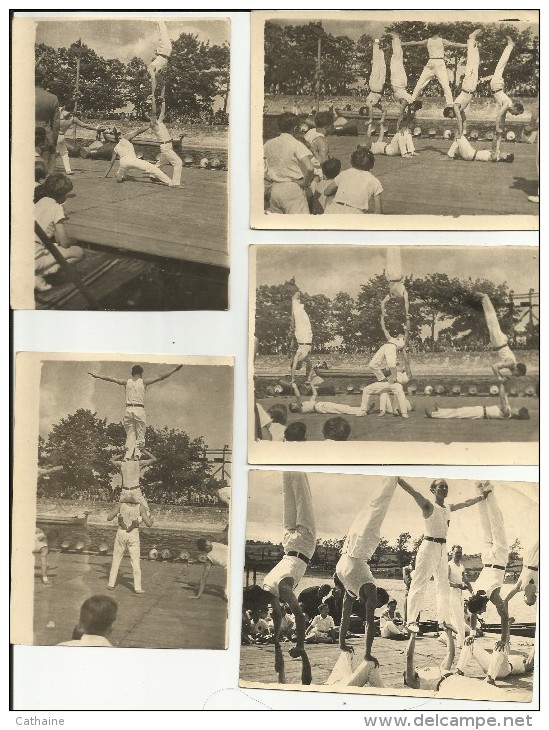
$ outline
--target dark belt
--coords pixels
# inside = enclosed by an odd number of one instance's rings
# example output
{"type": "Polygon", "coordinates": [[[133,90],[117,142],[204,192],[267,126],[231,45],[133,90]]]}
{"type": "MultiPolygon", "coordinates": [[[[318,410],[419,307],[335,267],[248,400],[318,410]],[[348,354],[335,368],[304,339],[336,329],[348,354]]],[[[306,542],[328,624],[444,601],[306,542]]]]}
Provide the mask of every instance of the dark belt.
{"type": "Polygon", "coordinates": [[[126,407],[139,407],[144,408],[144,405],[142,404],[140,404],[126,403],[126,407]]]}
{"type": "MultiPolygon", "coordinates": [[[[383,153],[384,154],[386,154],[386,151],[390,143],[387,143],[384,148],[383,153]]],[[[397,281],[399,281],[398,279],[397,281]]]]}
{"type": "Polygon", "coordinates": [[[507,342],[500,346],[492,347],[492,351],[498,351],[508,346],[508,342],[507,342]]]}
{"type": "Polygon", "coordinates": [[[429,60],[444,60],[444,58],[442,57],[429,57],[429,60]]]}
{"type": "Polygon", "coordinates": [[[440,688],[440,686],[445,679],[453,675],[453,672],[449,671],[450,672],[446,672],[440,679],[437,685],[436,690],[437,692],[440,688]]]}
{"type": "Polygon", "coordinates": [[[171,56],[156,52],[155,55],[158,56],[162,57],[169,60],[171,56]]]}
{"type": "Polygon", "coordinates": [[[308,557],[301,553],[297,551],[289,551],[285,553],[287,556],[296,557],[298,558],[307,564],[309,564],[310,560],[308,557]]]}
{"type": "Polygon", "coordinates": [[[443,538],[436,538],[428,536],[424,536],[423,540],[434,542],[434,543],[445,544],[447,539],[443,538]]]}
{"type": "Polygon", "coordinates": [[[527,566],[527,567],[528,570],[537,571],[535,572],[539,571],[539,566],[527,566]]]}
{"type": "Polygon", "coordinates": [[[304,343],[298,342],[297,344],[300,346],[312,346],[312,342],[308,342],[304,343]]]}
{"type": "Polygon", "coordinates": [[[484,567],[487,568],[491,568],[505,571],[506,569],[506,567],[495,564],[485,564],[484,567]]]}
{"type": "Polygon", "coordinates": [[[493,94],[497,93],[501,91],[504,91],[504,87],[502,87],[493,91],[492,92],[493,94]]]}
{"type": "Polygon", "coordinates": [[[483,417],[484,419],[488,419],[487,411],[486,406],[482,406],[483,408],[483,417]]]}
{"type": "Polygon", "coordinates": [[[360,211],[362,213],[365,211],[362,209],[357,208],[354,206],[349,205],[343,202],[337,201],[335,201],[336,203],[337,204],[344,207],[348,207],[354,210],[360,211]]]}
{"type": "Polygon", "coordinates": [[[475,150],[471,161],[474,161],[476,158],[478,150],[475,150]]]}
{"type": "Polygon", "coordinates": [[[122,486],[122,490],[125,491],[131,491],[136,489],[140,489],[141,488],[140,485],[136,485],[138,486],[130,487],[126,487],[122,486]]]}

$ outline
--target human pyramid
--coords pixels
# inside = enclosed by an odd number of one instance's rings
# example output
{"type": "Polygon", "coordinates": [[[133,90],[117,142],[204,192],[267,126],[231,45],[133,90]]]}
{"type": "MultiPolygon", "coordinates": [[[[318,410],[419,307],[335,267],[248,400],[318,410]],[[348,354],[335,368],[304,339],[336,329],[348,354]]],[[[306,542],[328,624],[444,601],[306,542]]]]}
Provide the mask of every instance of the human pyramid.
{"type": "Polygon", "coordinates": [[[278,117],[279,136],[264,143],[265,208],[267,213],[286,214],[342,214],[382,213],[382,184],[372,173],[377,155],[409,157],[418,156],[412,139],[416,112],[422,107],[421,94],[432,79],[437,79],[443,91],[445,102],[443,117],[456,120],[455,137],[447,153],[448,158],[482,162],[514,162],[514,154],[502,152],[501,147],[507,114],[518,115],[524,112],[524,105],[505,94],[504,72],[515,44],[510,36],[491,78],[491,91],[498,106],[491,150],[476,149],[467,138],[467,110],[478,86],[480,60],[479,41],[483,31],[480,27],[471,33],[466,43],[457,43],[435,35],[423,41],[402,42],[398,34],[388,33],[391,40],[390,81],[393,98],[400,106],[395,133],[387,143],[385,138],[387,105],[383,95],[387,74],[385,55],[379,38],[373,41],[369,93],[364,104],[368,114],[367,138],[351,154],[349,169],[341,171],[341,161],[331,155],[326,137],[330,128],[338,128],[339,119],[334,120],[331,111],[321,111],[303,123],[296,114],[285,112],[278,117]],[[445,58],[446,48],[462,48],[467,50],[466,66],[459,94],[453,99],[445,58]],[[412,93],[407,90],[408,80],[403,57],[403,47],[427,47],[428,59],[412,93]],[[381,113],[378,138],[373,139],[375,110],[381,113]]]}
{"type": "MultiPolygon", "coordinates": [[[[311,357],[313,345],[313,333],[310,318],[301,299],[301,293],[297,287],[292,297],[292,311],[289,337],[293,345],[291,360],[290,386],[296,399],[289,404],[290,413],[363,417],[370,416],[375,406],[371,402],[372,397],[379,396],[379,416],[390,414],[406,419],[414,407],[405,390],[413,376],[408,349],[410,330],[410,305],[402,265],[400,248],[396,246],[387,247],[385,275],[389,291],[381,303],[380,323],[386,342],[378,348],[367,366],[376,378],[373,383],[363,387],[360,405],[318,400],[318,386],[323,380],[316,375],[311,357]],[[390,301],[402,302],[401,310],[388,327],[386,307],[390,301]],[[301,386],[297,382],[297,373],[305,368],[305,380],[301,386]],[[302,396],[301,387],[312,393],[306,401],[302,396]]],[[[482,308],[494,357],[491,370],[498,382],[499,404],[445,408],[434,407],[426,409],[425,414],[428,418],[440,419],[529,420],[528,408],[511,408],[506,389],[506,382],[512,377],[524,376],[528,372],[524,363],[518,363],[509,345],[509,338],[502,330],[493,304],[487,294],[475,292],[471,303],[482,308]]],[[[273,440],[284,440],[284,429],[280,429],[280,434],[271,436],[273,440]]]]}
{"type": "MultiPolygon", "coordinates": [[[[382,477],[380,489],[368,493],[363,507],[350,525],[334,575],[334,584],[344,591],[339,636],[340,654],[326,683],[337,687],[368,686],[383,687],[382,667],[372,652],[375,638],[374,611],[388,603],[389,595],[372,574],[369,563],[381,540],[381,529],[398,487],[415,501],[424,518],[424,534],[415,558],[408,595],[406,631],[409,637],[404,670],[404,685],[413,689],[436,692],[457,698],[505,699],[505,691],[495,685],[497,680],[513,674],[523,674],[533,669],[533,651],[528,657],[510,652],[510,627],[513,620],[509,615],[508,604],[512,597],[522,591],[527,605],[533,605],[537,599],[539,545],[536,540],[525,557],[523,571],[517,583],[505,599],[501,595],[508,558],[508,547],[503,517],[497,501],[497,488],[488,482],[477,482],[475,496],[458,503],[446,504],[448,485],[444,479],[435,479],[429,488],[433,498],[428,499],[400,476],[382,477]],[[470,590],[468,609],[472,615],[471,635],[465,640],[465,625],[461,592],[463,579],[450,583],[446,539],[451,517],[454,512],[474,506],[478,510],[483,532],[482,571],[470,590]],[[414,650],[423,595],[431,577],[434,581],[438,622],[446,637],[447,653],[442,665],[415,669],[414,650]],[[491,654],[475,642],[476,616],[484,612],[491,601],[501,618],[501,635],[491,654]],[[353,603],[358,600],[363,606],[365,617],[365,645],[363,659],[353,670],[353,648],[346,643],[353,603]],[[485,681],[465,676],[466,666],[472,656],[485,672],[485,681]],[[456,667],[452,670],[455,654],[455,634],[460,637],[462,648],[456,667]],[[450,595],[455,588],[460,590],[458,602],[450,595]]],[[[295,646],[289,649],[289,655],[302,661],[302,684],[311,684],[313,680],[311,666],[305,647],[307,642],[305,618],[296,591],[314,554],[316,545],[316,527],[314,506],[307,475],[302,472],[283,472],[283,557],[265,577],[262,586],[244,588],[244,608],[271,605],[274,628],[275,668],[280,683],[285,683],[285,665],[280,644],[286,605],[295,618],[295,646]]]]}
{"type": "Polygon", "coordinates": [[[119,166],[116,177],[117,182],[121,183],[129,179],[129,173],[133,170],[147,173],[151,179],[155,179],[171,187],[180,187],[183,163],[181,159],[173,149],[172,136],[164,122],[166,111],[165,93],[166,89],[166,71],[172,51],[172,46],[165,21],[158,21],[160,40],[154,58],[148,67],[151,83],[151,94],[148,99],[151,106],[149,114],[149,124],[126,134],[122,137],[114,149],[110,164],[105,174],[107,178],[116,160],[119,157],[119,166]],[[155,138],[160,144],[160,155],[155,165],[138,157],[132,142],[137,136],[146,132],[152,132],[155,138]],[[160,168],[167,165],[173,167],[173,175],[171,180],[160,168]],[[157,112],[157,100],[160,104],[160,113],[157,112]]]}

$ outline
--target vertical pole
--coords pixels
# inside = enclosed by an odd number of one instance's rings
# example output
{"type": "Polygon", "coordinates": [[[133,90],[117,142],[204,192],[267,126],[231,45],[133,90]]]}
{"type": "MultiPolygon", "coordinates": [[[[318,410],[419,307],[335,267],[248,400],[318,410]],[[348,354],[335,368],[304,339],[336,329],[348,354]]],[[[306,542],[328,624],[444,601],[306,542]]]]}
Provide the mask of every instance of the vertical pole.
{"type": "Polygon", "coordinates": [[[319,24],[319,35],[317,45],[317,77],[316,100],[316,112],[319,113],[320,103],[321,77],[321,52],[322,42],[321,37],[322,21],[319,24]]]}
{"type": "MultiPolygon", "coordinates": [[[[73,113],[77,114],[76,113],[78,107],[79,91],[80,70],[81,58],[82,46],[81,41],[81,37],[75,45],[76,53],[77,54],[76,67],[75,97],[74,104],[73,113]]],[[[74,125],[73,138],[74,144],[76,147],[76,140],[77,134],[76,129],[76,125],[74,125]]]]}
{"type": "Polygon", "coordinates": [[[529,297],[528,302],[529,300],[529,322],[530,326],[533,326],[534,322],[533,315],[533,306],[532,301],[534,292],[533,288],[529,289],[529,297]]]}

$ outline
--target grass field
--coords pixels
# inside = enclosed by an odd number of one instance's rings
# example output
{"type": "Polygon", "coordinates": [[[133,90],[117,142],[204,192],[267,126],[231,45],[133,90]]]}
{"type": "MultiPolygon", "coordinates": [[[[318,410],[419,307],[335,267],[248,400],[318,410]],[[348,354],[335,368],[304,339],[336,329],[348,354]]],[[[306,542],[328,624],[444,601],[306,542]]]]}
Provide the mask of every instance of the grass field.
{"type": "MultiPolygon", "coordinates": [[[[383,196],[383,214],[478,215],[518,214],[539,215],[539,206],[528,201],[526,196],[537,194],[538,176],[536,169],[536,147],[528,144],[503,144],[501,149],[514,153],[515,159],[512,164],[472,162],[450,159],[446,156],[451,142],[441,139],[420,138],[414,141],[419,156],[411,158],[376,156],[373,173],[381,182],[384,189],[383,196]]],[[[358,144],[365,141],[365,137],[338,137],[332,136],[328,138],[331,156],[341,159],[343,169],[350,167],[350,155],[358,144]]],[[[473,143],[477,149],[490,149],[490,142],[473,143]]]]}
{"type": "Polygon", "coordinates": [[[48,558],[48,573],[51,583],[50,588],[41,584],[39,567],[35,568],[34,611],[34,645],[53,645],[71,639],[82,602],[94,594],[108,594],[118,602],[118,613],[110,640],[113,645],[121,647],[214,649],[225,649],[227,605],[220,592],[225,580],[222,569],[213,566],[208,578],[208,583],[201,600],[188,600],[196,591],[203,569],[201,564],[190,565],[141,560],[144,595],[134,595],[132,569],[127,555],[122,560],[115,591],[107,591],[107,581],[112,558],[102,556],[53,553],[48,558]]]}
{"type": "MultiPolygon", "coordinates": [[[[436,398],[420,395],[413,398],[415,409],[407,420],[391,415],[380,417],[375,413],[365,417],[347,416],[351,429],[350,441],[380,441],[395,442],[412,441],[441,443],[464,442],[534,442],[538,440],[539,426],[539,400],[535,398],[523,398],[519,397],[511,399],[512,407],[526,406],[530,410],[531,421],[503,420],[436,420],[427,418],[423,409],[434,407],[435,403],[442,407],[452,407],[498,404],[498,398],[484,398],[465,396],[436,398]]],[[[333,416],[317,414],[294,414],[288,413],[288,422],[301,421],[307,425],[307,441],[323,440],[322,429],[326,420],[333,416]]],[[[323,401],[331,401],[356,406],[360,405],[360,395],[338,395],[334,397],[318,397],[323,401]]],[[[283,403],[287,406],[295,399],[289,396],[278,396],[273,398],[260,399],[258,402],[267,410],[276,403],[283,403]]]]}

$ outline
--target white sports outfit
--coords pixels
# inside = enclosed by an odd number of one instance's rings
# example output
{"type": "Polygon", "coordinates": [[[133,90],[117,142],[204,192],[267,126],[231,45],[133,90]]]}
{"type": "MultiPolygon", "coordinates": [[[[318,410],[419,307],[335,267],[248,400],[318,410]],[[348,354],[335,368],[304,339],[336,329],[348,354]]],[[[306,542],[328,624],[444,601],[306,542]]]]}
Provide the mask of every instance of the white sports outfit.
{"type": "MultiPolygon", "coordinates": [[[[135,527],[128,531],[119,525],[115,538],[113,550],[113,557],[109,576],[108,585],[111,588],[115,586],[119,568],[123,556],[127,548],[129,554],[133,572],[134,586],[135,591],[141,591],[140,544],[139,528],[135,527]]],[[[139,504],[131,504],[121,503],[119,514],[127,528],[131,527],[133,520],[141,524],[140,508],[139,504]]]]}
{"type": "Polygon", "coordinates": [[[465,70],[463,78],[461,91],[454,103],[460,105],[461,110],[465,110],[469,104],[477,88],[478,82],[479,65],[480,61],[478,45],[474,38],[468,38],[467,45],[467,57],[465,70]]]}
{"type": "Polygon", "coordinates": [[[182,167],[182,160],[173,149],[172,138],[169,131],[163,122],[157,121],[157,128],[153,129],[153,132],[160,143],[160,156],[156,164],[158,168],[164,165],[171,165],[173,169],[172,185],[180,185],[181,181],[182,167]]]}
{"type": "Polygon", "coordinates": [[[153,164],[147,161],[140,159],[136,156],[135,149],[132,143],[128,140],[123,138],[119,141],[114,150],[120,158],[120,162],[116,177],[118,181],[123,181],[131,170],[137,170],[148,174],[156,178],[167,185],[171,185],[171,179],[153,164]]]}
{"type": "Polygon", "coordinates": [[[450,419],[473,420],[479,420],[483,419],[492,420],[507,420],[511,418],[511,411],[506,416],[500,407],[496,405],[488,406],[467,406],[455,408],[440,408],[431,413],[431,418],[436,419],[450,419]]]}
{"type": "Polygon", "coordinates": [[[432,576],[434,580],[436,594],[437,612],[437,617],[440,623],[447,622],[449,617],[449,587],[446,538],[451,514],[449,506],[442,507],[434,502],[432,515],[425,519],[425,530],[423,540],[417,552],[415,569],[412,575],[412,579],[407,600],[407,615],[410,620],[416,621],[421,608],[422,596],[432,576]]]}
{"type": "Polygon", "coordinates": [[[423,90],[433,78],[437,78],[443,90],[445,98],[446,105],[453,105],[453,99],[449,81],[448,71],[444,60],[445,52],[443,38],[429,38],[427,41],[427,47],[429,55],[429,60],[423,70],[416,84],[412,97],[412,101],[415,101],[420,95],[423,90]]]}
{"type": "Polygon", "coordinates": [[[457,664],[456,669],[464,673],[470,659],[474,659],[485,673],[493,679],[502,679],[510,675],[525,674],[526,657],[516,654],[511,654],[507,651],[499,652],[488,652],[477,640],[468,645],[464,645],[460,653],[457,664]]]}
{"type": "Polygon", "coordinates": [[[396,367],[397,363],[397,346],[395,341],[389,341],[380,347],[374,355],[371,360],[368,367],[372,369],[378,381],[386,381],[386,378],[382,371],[384,369],[392,369],[396,367]]]}
{"type": "Polygon", "coordinates": [[[379,43],[374,41],[372,49],[372,66],[369,81],[369,88],[370,92],[365,102],[374,101],[374,103],[380,100],[386,78],[386,65],[384,53],[381,49],[379,43]]]}
{"type": "Polygon", "coordinates": [[[309,401],[302,404],[302,413],[314,413],[330,415],[350,415],[357,416],[362,415],[362,411],[361,407],[355,407],[345,404],[326,401],[309,401]]]}
{"type": "Polygon", "coordinates": [[[404,278],[402,270],[401,250],[399,246],[388,246],[386,252],[386,263],[385,276],[388,282],[391,297],[398,298],[403,298],[406,291],[403,281],[404,278]]]}
{"type": "Polygon", "coordinates": [[[499,60],[491,80],[490,87],[494,97],[501,106],[506,105],[512,105],[512,101],[508,95],[504,91],[504,80],[503,76],[506,66],[515,45],[508,43],[503,52],[499,60]]]}
{"type": "Polygon", "coordinates": [[[298,345],[298,351],[302,359],[306,357],[310,353],[312,346],[312,340],[313,334],[310,319],[302,302],[296,299],[292,299],[292,310],[294,321],[294,332],[298,345]]]}
{"type": "Polygon", "coordinates": [[[392,54],[390,64],[390,68],[391,84],[394,98],[398,100],[402,100],[408,103],[412,102],[412,97],[407,90],[407,77],[403,61],[403,52],[400,38],[398,36],[392,38],[392,54]]]}
{"type": "Polygon", "coordinates": [[[490,343],[493,349],[497,354],[496,362],[506,363],[512,366],[516,363],[516,358],[508,344],[508,337],[502,332],[495,309],[488,295],[484,295],[481,300],[486,323],[489,333],[490,339],[490,343]]]}
{"type": "MultiPolygon", "coordinates": [[[[463,591],[461,587],[457,588],[450,586],[449,597],[450,605],[449,605],[452,624],[458,631],[456,639],[458,646],[462,646],[466,635],[466,625],[464,613],[463,591]]],[[[463,584],[464,566],[462,564],[457,565],[453,559],[448,562],[449,580],[450,584],[463,584]]]]}
{"type": "Polygon", "coordinates": [[[402,415],[406,416],[408,411],[408,404],[401,383],[397,382],[392,383],[385,380],[372,383],[364,388],[362,397],[361,410],[363,413],[367,413],[369,404],[370,396],[385,393],[390,393],[396,397],[399,409],[402,415]]]}
{"type": "Polygon", "coordinates": [[[367,561],[371,558],[379,544],[381,528],[397,485],[397,477],[383,477],[382,488],[374,498],[370,499],[352,523],[342,548],[342,554],[336,566],[336,573],[348,594],[354,597],[359,597],[361,587],[369,583],[376,584],[367,561]]]}
{"type": "Polygon", "coordinates": [[[525,553],[523,559],[523,566],[517,585],[523,590],[532,581],[537,587],[539,583],[539,539],[538,537],[525,553]]]}
{"type": "Polygon", "coordinates": [[[303,577],[309,561],[313,556],[316,546],[316,526],[310,488],[306,474],[302,472],[284,472],[283,473],[283,515],[285,533],[282,543],[285,554],[278,564],[264,577],[263,588],[273,595],[279,596],[279,585],[282,580],[289,577],[293,579],[294,590],[303,577]]]}
{"type": "Polygon", "coordinates": [[[158,26],[160,37],[159,45],[156,50],[156,56],[149,66],[149,67],[155,74],[162,71],[167,67],[172,51],[172,44],[167,29],[166,23],[163,21],[158,21],[158,26]]]}
{"type": "Polygon", "coordinates": [[[373,142],[370,149],[373,154],[383,154],[387,156],[403,156],[415,152],[412,136],[409,130],[397,132],[388,144],[382,140],[373,142]]]}
{"type": "Polygon", "coordinates": [[[126,432],[125,455],[125,459],[131,459],[135,456],[140,456],[145,444],[146,418],[144,403],[145,387],[142,377],[135,381],[130,377],[126,383],[126,409],[123,419],[123,424],[126,432]]]}
{"type": "Polygon", "coordinates": [[[496,487],[491,485],[492,490],[486,499],[478,503],[478,508],[483,532],[484,544],[482,555],[483,568],[473,587],[475,592],[482,590],[490,597],[493,592],[503,586],[508,558],[508,543],[502,513],[497,503],[495,493],[496,487]]]}
{"type": "Polygon", "coordinates": [[[264,143],[264,157],[265,177],[270,185],[269,212],[279,214],[309,214],[309,209],[305,192],[297,182],[303,179],[304,173],[299,161],[312,157],[311,150],[289,133],[282,133],[277,137],[264,143]]]}
{"type": "Polygon", "coordinates": [[[460,136],[452,142],[452,144],[449,149],[447,154],[452,160],[457,154],[460,159],[467,161],[483,161],[488,162],[492,160],[492,151],[488,149],[486,150],[476,150],[467,139],[465,136],[460,136]]]}

